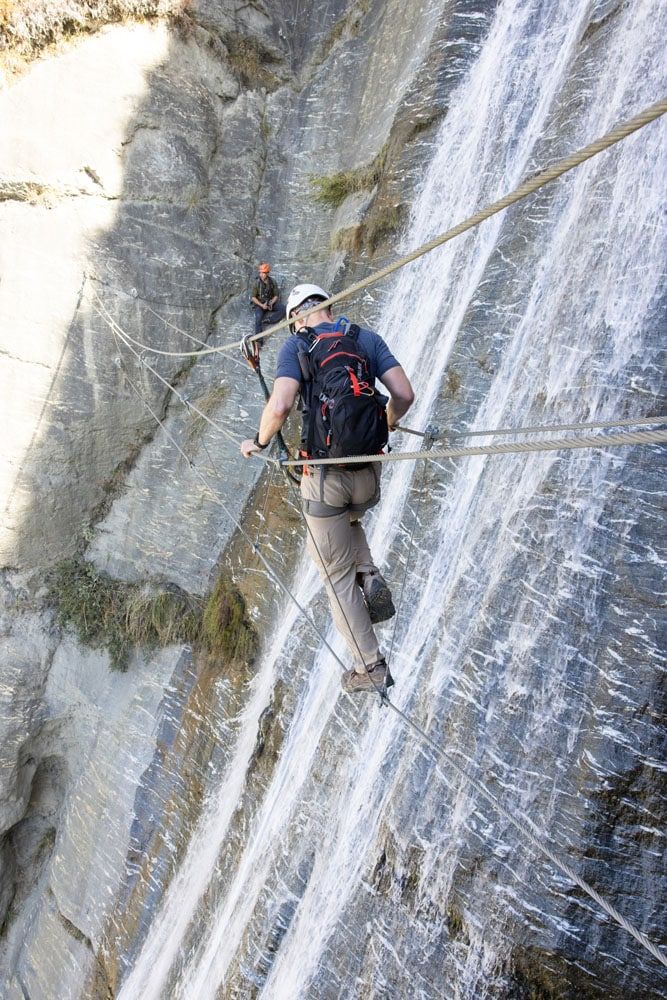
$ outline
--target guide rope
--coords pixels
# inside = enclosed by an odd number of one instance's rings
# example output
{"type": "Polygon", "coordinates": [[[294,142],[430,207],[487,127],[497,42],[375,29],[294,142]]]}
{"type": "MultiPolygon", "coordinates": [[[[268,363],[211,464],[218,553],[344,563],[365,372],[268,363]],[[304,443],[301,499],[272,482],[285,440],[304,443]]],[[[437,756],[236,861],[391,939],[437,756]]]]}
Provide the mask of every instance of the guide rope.
{"type": "Polygon", "coordinates": [[[424,438],[431,437],[435,440],[446,440],[453,438],[478,436],[511,435],[534,433],[548,433],[569,430],[598,429],[609,429],[615,427],[649,425],[667,423],[667,415],[658,415],[620,419],[612,421],[593,421],[578,423],[565,423],[554,425],[531,425],[519,427],[501,428],[482,430],[454,431],[447,430],[441,434],[436,431],[433,433],[418,431],[400,424],[395,425],[395,429],[406,433],[424,438]]]}
{"type": "MultiPolygon", "coordinates": [[[[548,168],[527,179],[516,189],[475,213],[465,220],[395,261],[300,314],[302,319],[321,309],[325,309],[358,293],[441,246],[519,201],[659,118],[667,112],[667,98],[656,102],[603,136],[548,168]]],[[[236,341],[218,346],[203,348],[199,351],[179,352],[161,350],[132,341],[143,349],[162,356],[179,357],[194,357],[237,350],[242,342],[236,341]]],[[[269,327],[261,333],[253,336],[251,340],[264,339],[288,327],[289,320],[285,319],[269,327]]]]}
{"type": "MultiPolygon", "coordinates": [[[[629,432],[613,435],[598,435],[556,439],[534,442],[525,442],[435,450],[427,449],[415,452],[393,452],[383,455],[352,456],[341,459],[277,459],[259,452],[253,452],[252,457],[271,464],[289,467],[308,465],[327,465],[416,460],[422,459],[434,461],[449,458],[488,455],[526,453],[594,447],[622,446],[632,444],[657,444],[667,442],[667,430],[629,432]]],[[[154,374],[182,403],[188,410],[197,414],[207,423],[236,444],[240,446],[241,439],[200,409],[185,397],[146,360],[128,341],[132,340],[109,313],[95,291],[100,308],[93,307],[111,329],[115,337],[123,342],[145,368],[154,374]]],[[[574,429],[593,427],[607,428],[611,427],[667,423],[667,416],[641,417],[613,421],[534,427],[535,431],[551,432],[563,428],[574,429]]],[[[475,434],[516,433],[529,432],[531,427],[468,433],[475,434]]],[[[427,432],[420,432],[400,426],[396,429],[424,437],[428,436],[427,432]]]]}
{"type": "Polygon", "coordinates": [[[285,466],[299,465],[318,466],[350,465],[375,462],[382,463],[423,460],[430,461],[437,461],[445,459],[481,455],[516,454],[534,453],[558,450],[566,450],[644,444],[659,444],[667,441],[667,429],[648,431],[626,432],[615,434],[583,435],[579,437],[561,438],[531,442],[520,442],[509,444],[502,444],[410,452],[393,452],[386,454],[355,456],[340,458],[308,459],[302,458],[278,463],[285,466]]]}
{"type": "MultiPolygon", "coordinates": [[[[175,395],[188,411],[196,414],[207,423],[212,426],[236,445],[240,444],[239,439],[220,423],[214,420],[207,414],[179,392],[177,388],[159,373],[130,342],[132,338],[123,330],[107,310],[100,298],[95,290],[93,291],[99,303],[99,308],[93,304],[94,309],[110,328],[118,346],[119,339],[126,346],[137,359],[142,367],[146,368],[167,388],[175,395]]],[[[269,456],[260,456],[267,459],[269,456]]]]}

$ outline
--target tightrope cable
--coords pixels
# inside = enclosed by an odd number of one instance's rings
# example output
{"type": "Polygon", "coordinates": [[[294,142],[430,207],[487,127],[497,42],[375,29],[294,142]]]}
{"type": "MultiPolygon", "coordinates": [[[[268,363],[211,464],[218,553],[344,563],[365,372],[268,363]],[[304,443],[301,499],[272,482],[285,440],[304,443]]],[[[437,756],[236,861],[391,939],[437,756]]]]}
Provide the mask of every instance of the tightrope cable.
{"type": "MultiPolygon", "coordinates": [[[[429,449],[417,452],[392,452],[386,455],[355,456],[342,459],[277,459],[260,452],[253,452],[252,457],[266,463],[293,466],[417,460],[423,458],[430,460],[478,455],[512,454],[554,450],[634,444],[661,443],[667,440],[667,431],[642,432],[632,433],[546,440],[542,442],[490,445],[434,451],[429,449]]],[[[142,365],[153,374],[180,400],[187,410],[195,413],[211,426],[239,446],[242,440],[187,399],[144,358],[131,344],[135,342],[120,326],[107,310],[97,292],[93,290],[100,307],[93,306],[98,315],[107,323],[116,339],[120,339],[142,365]]],[[[485,436],[497,434],[512,434],[593,428],[604,428],[658,424],[667,422],[667,416],[641,417],[616,420],[546,426],[534,426],[454,433],[450,436],[485,436]]],[[[434,436],[399,425],[396,429],[425,438],[434,436]]]]}
{"type": "Polygon", "coordinates": [[[101,310],[93,306],[98,315],[109,325],[116,340],[117,345],[119,339],[135,356],[141,365],[148,370],[179,399],[188,412],[192,412],[196,414],[207,423],[229,439],[236,445],[240,445],[240,439],[212,418],[184,396],[165,378],[152,366],[139,353],[128,341],[132,339],[120,327],[106,309],[100,300],[101,310]]]}
{"type": "Polygon", "coordinates": [[[423,438],[432,437],[436,440],[447,440],[451,438],[503,435],[515,435],[533,433],[549,433],[568,430],[601,429],[610,429],[615,427],[657,425],[667,423],[667,414],[666,415],[649,416],[600,421],[592,421],[577,423],[564,423],[553,425],[529,425],[525,426],[479,430],[452,431],[448,429],[441,434],[418,431],[400,424],[395,425],[396,430],[423,438]]]}
{"type": "MultiPolygon", "coordinates": [[[[204,348],[208,348],[210,344],[186,331],[167,319],[151,307],[147,301],[143,298],[142,304],[148,311],[165,325],[175,331],[181,334],[189,340],[199,345],[204,348]]],[[[246,368],[245,363],[234,355],[230,355],[230,359],[239,366],[246,368]]],[[[133,339],[133,343],[138,346],[143,350],[151,350],[146,345],[137,340],[133,339]]],[[[124,335],[129,337],[129,333],[124,335]]]]}
{"type": "Polygon", "coordinates": [[[301,465],[315,466],[322,465],[350,465],[374,462],[383,463],[423,460],[431,461],[470,456],[533,453],[549,451],[645,444],[659,444],[667,441],[667,429],[650,431],[624,432],[617,434],[583,435],[579,437],[548,439],[542,441],[524,442],[432,450],[346,457],[342,458],[304,459],[281,461],[282,466],[301,465]]]}

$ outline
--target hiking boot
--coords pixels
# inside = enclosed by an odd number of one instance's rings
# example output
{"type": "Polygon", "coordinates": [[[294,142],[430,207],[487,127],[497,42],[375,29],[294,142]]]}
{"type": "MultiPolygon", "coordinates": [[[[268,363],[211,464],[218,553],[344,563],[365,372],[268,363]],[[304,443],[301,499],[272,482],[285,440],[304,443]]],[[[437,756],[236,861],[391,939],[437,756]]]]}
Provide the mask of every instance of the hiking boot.
{"type": "Polygon", "coordinates": [[[362,691],[376,691],[380,693],[393,686],[394,682],[384,658],[381,659],[361,673],[355,670],[348,671],[343,674],[342,681],[343,690],[349,693],[354,693],[362,691]]]}
{"type": "Polygon", "coordinates": [[[381,574],[377,570],[358,576],[362,579],[360,584],[362,588],[371,623],[376,624],[392,618],[395,614],[395,610],[390,589],[381,574]]]}

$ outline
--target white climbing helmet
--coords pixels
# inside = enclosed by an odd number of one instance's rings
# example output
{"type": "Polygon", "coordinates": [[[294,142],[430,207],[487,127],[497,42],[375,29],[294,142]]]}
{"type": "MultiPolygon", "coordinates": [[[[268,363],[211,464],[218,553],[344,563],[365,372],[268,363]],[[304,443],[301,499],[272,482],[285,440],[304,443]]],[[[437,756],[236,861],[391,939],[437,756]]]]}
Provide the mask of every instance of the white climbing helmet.
{"type": "MultiPolygon", "coordinates": [[[[305,303],[310,299],[314,299],[312,305],[315,305],[317,301],[324,301],[330,298],[330,294],[317,285],[304,283],[295,286],[289,294],[286,305],[286,315],[289,320],[293,311],[305,303]]],[[[290,322],[289,326],[291,333],[295,332],[293,325],[290,322]]]]}

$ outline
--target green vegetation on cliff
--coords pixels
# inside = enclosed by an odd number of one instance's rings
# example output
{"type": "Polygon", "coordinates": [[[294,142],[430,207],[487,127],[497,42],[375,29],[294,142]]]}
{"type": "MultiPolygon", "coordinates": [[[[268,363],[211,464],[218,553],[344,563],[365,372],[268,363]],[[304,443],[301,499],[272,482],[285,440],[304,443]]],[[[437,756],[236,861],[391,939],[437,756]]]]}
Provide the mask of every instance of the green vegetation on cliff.
{"type": "Polygon", "coordinates": [[[237,662],[250,661],[257,652],[257,640],[255,631],[246,616],[246,608],[244,598],[226,575],[220,573],[214,587],[203,608],[200,632],[196,642],[213,655],[237,662]]]}
{"type": "Polygon", "coordinates": [[[311,183],[316,192],[315,199],[319,202],[335,208],[339,207],[350,194],[372,189],[382,178],[386,166],[387,152],[386,144],[370,163],[350,170],[340,171],[330,176],[311,176],[311,183]]]}
{"type": "Polygon", "coordinates": [[[126,670],[132,650],[137,647],[150,650],[176,643],[187,643],[227,662],[249,662],[255,654],[257,646],[255,632],[247,619],[244,599],[226,574],[220,574],[208,599],[193,596],[173,585],[156,589],[141,583],[127,583],[114,579],[80,557],[61,562],[51,573],[48,582],[50,600],[56,609],[58,623],[73,630],[81,643],[96,648],[107,648],[113,669],[126,670]]]}

